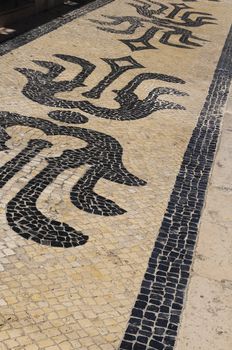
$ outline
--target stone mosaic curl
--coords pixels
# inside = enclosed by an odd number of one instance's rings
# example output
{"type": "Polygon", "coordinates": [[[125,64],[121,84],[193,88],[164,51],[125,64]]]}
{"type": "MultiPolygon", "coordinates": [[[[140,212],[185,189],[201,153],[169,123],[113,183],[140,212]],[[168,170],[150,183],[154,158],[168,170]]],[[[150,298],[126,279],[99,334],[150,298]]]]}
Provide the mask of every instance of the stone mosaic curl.
{"type": "MultiPolygon", "coordinates": [[[[72,247],[84,244],[88,240],[87,236],[66,224],[48,218],[39,211],[36,206],[37,201],[44,189],[54,181],[61,173],[67,169],[75,169],[85,164],[91,167],[78,182],[74,186],[69,197],[76,207],[89,213],[105,216],[112,216],[124,214],[126,211],[113,202],[94,192],[94,188],[99,179],[103,178],[113,182],[130,186],[142,186],[147,183],[140,179],[128,171],[123,164],[122,159],[123,149],[116,139],[106,134],[91,130],[82,128],[66,126],[59,126],[50,121],[38,118],[34,118],[8,112],[0,112],[0,124],[2,132],[2,150],[6,149],[5,142],[10,138],[4,129],[17,125],[30,127],[42,130],[47,135],[62,135],[75,137],[85,141],[87,146],[79,149],[71,150],[65,150],[59,157],[48,157],[46,160],[48,165],[33,178],[16,195],[8,204],[7,209],[7,219],[11,228],[21,236],[41,244],[59,247],[72,247]]],[[[0,185],[1,187],[25,165],[43,149],[52,147],[52,143],[44,140],[30,140],[25,148],[17,156],[0,168],[0,174],[1,178],[0,185]]]]}
{"type": "Polygon", "coordinates": [[[131,35],[136,33],[139,28],[143,28],[152,23],[152,27],[148,28],[141,37],[138,38],[118,39],[128,46],[133,51],[149,49],[155,49],[156,47],[149,42],[158,32],[160,36],[159,42],[160,43],[178,48],[188,48],[201,47],[203,41],[208,41],[193,34],[193,30],[194,28],[209,24],[215,24],[215,20],[210,13],[194,11],[193,8],[183,3],[176,4],[172,3],[167,5],[153,0],[134,0],[128,4],[136,9],[138,16],[113,16],[107,15],[101,16],[107,19],[105,20],[99,20],[91,19],[90,21],[96,24],[98,29],[111,33],[122,35],[131,35]]]}
{"type": "MultiPolygon", "coordinates": [[[[48,69],[47,73],[25,68],[16,68],[16,70],[26,76],[28,80],[22,91],[26,97],[40,104],[52,107],[68,109],[72,109],[77,108],[84,112],[96,117],[115,120],[124,121],[140,119],[148,116],[153,112],[166,109],[185,109],[183,105],[161,99],[158,97],[165,95],[186,96],[186,93],[170,87],[154,87],[144,99],[139,99],[135,91],[144,81],[151,80],[158,80],[173,84],[186,84],[183,80],[173,76],[157,73],[141,73],[132,78],[128,84],[119,90],[112,90],[116,95],[115,100],[118,104],[120,108],[109,108],[102,106],[96,105],[89,99],[99,99],[106,88],[127,71],[133,69],[143,69],[144,67],[130,56],[113,59],[104,59],[102,60],[110,66],[110,72],[93,87],[89,91],[82,93],[82,96],[87,97],[89,100],[68,100],[56,97],[56,94],[73,90],[83,86],[86,79],[92,73],[96,67],[88,61],[75,56],[57,54],[54,56],[61,59],[81,66],[82,71],[71,80],[57,81],[53,80],[63,72],[65,68],[59,64],[53,62],[41,61],[33,61],[37,64],[48,69]]],[[[65,122],[84,123],[88,121],[87,116],[84,116],[78,112],[75,116],[69,112],[53,111],[48,114],[51,118],[65,122]]]]}

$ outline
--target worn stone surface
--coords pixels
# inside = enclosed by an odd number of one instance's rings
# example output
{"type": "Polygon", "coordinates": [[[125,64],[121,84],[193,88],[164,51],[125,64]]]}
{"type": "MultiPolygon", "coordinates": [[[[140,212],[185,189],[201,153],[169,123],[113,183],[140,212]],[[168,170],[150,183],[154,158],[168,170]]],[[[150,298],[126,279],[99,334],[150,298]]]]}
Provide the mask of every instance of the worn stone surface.
{"type": "Polygon", "coordinates": [[[232,314],[231,307],[231,280],[223,280],[219,281],[205,277],[199,276],[196,273],[192,278],[189,287],[189,291],[187,299],[187,305],[182,322],[181,330],[178,336],[178,340],[176,345],[176,349],[183,350],[187,348],[192,349],[210,349],[215,348],[222,350],[229,350],[231,347],[231,322],[230,322],[232,314]]]}
{"type": "MultiPolygon", "coordinates": [[[[231,4],[224,2],[216,3],[208,1],[190,3],[194,10],[202,13],[189,16],[212,24],[189,25],[190,33],[182,30],[189,24],[186,4],[175,15],[174,6],[165,1],[166,13],[159,18],[178,22],[170,39],[166,23],[152,20],[153,13],[146,14],[147,9],[155,11],[150,2],[128,4],[123,1],[114,1],[60,27],[3,55],[0,60],[2,79],[0,88],[1,100],[0,120],[1,124],[1,170],[0,215],[1,225],[0,260],[1,282],[0,290],[1,322],[0,338],[2,349],[117,349],[120,345],[155,241],[186,149],[208,93],[209,87],[229,29],[231,4]],[[120,35],[104,29],[103,16],[119,17],[128,16],[143,16],[146,20],[132,33],[120,35]],[[151,47],[136,49],[130,40],[143,37],[146,30],[151,47]],[[180,12],[184,16],[185,26],[180,25],[180,12]],[[189,45],[185,35],[198,45],[189,45]],[[177,38],[185,33],[182,42],[177,38]],[[159,30],[148,30],[157,25],[159,30]]],[[[171,349],[174,341],[162,347],[158,339],[156,345],[142,345],[139,339],[133,349],[171,349]]],[[[229,278],[222,266],[217,275],[222,273],[225,280],[229,278]]],[[[223,203],[228,199],[226,192],[220,199],[223,203]]],[[[209,260],[215,248],[208,252],[209,260]]],[[[207,263],[201,268],[207,272],[207,263]]],[[[215,243],[219,240],[215,231],[215,243]]],[[[226,231],[223,236],[226,241],[226,231]]]]}

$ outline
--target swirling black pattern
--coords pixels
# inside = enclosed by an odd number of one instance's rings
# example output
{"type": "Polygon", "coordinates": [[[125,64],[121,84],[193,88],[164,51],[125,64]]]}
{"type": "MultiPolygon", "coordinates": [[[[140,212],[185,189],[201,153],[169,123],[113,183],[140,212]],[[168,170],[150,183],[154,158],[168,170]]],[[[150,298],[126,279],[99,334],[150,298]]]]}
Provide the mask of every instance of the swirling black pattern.
{"type": "MultiPolygon", "coordinates": [[[[35,63],[48,69],[47,73],[25,68],[16,68],[16,70],[25,75],[28,80],[22,91],[26,97],[36,102],[47,106],[59,108],[73,109],[77,108],[84,112],[97,117],[108,119],[123,121],[140,119],[148,116],[153,112],[166,109],[185,109],[182,105],[172,102],[159,99],[160,96],[165,95],[186,96],[187,94],[176,89],[167,87],[154,87],[144,99],[139,99],[135,91],[145,80],[159,80],[174,84],[185,84],[183,80],[176,77],[158,73],[142,73],[137,75],[124,87],[119,90],[112,90],[116,94],[115,101],[119,104],[119,108],[109,108],[96,105],[88,100],[68,100],[56,97],[55,94],[67,91],[71,91],[79,87],[83,86],[85,80],[92,72],[96,67],[89,62],[76,56],[56,55],[55,56],[67,61],[80,65],[82,69],[81,73],[77,74],[71,81],[54,81],[65,68],[57,63],[42,61],[34,61],[35,63]]],[[[127,70],[132,69],[145,68],[129,56],[116,59],[104,59],[110,66],[111,72],[89,91],[82,94],[83,96],[94,99],[99,98],[104,90],[116,79],[127,70]]],[[[50,112],[48,116],[62,121],[69,122],[71,116],[65,113],[55,112],[50,112]]],[[[84,123],[89,119],[85,116],[78,114],[76,121],[84,123]]]]}
{"type": "Polygon", "coordinates": [[[158,31],[161,35],[159,39],[160,43],[178,48],[188,48],[201,47],[203,42],[207,40],[194,35],[193,30],[194,28],[209,24],[215,24],[215,19],[210,13],[195,11],[189,6],[184,3],[165,5],[159,2],[151,0],[135,0],[129,4],[135,8],[139,16],[117,16],[103,15],[108,20],[99,20],[91,19],[90,21],[96,24],[98,29],[111,33],[123,35],[130,35],[136,33],[139,28],[152,24],[152,27],[146,30],[142,36],[138,38],[119,39],[133,51],[156,48],[148,41],[152,39],[158,31]],[[177,38],[179,43],[171,40],[177,38]]]}
{"type": "MultiPolygon", "coordinates": [[[[76,184],[73,188],[70,195],[71,201],[76,207],[89,213],[106,216],[120,215],[126,212],[114,202],[99,195],[94,192],[94,188],[98,180],[102,178],[125,185],[132,186],[142,186],[147,183],[132,174],[124,167],[122,160],[123,149],[117,140],[110,136],[96,131],[77,127],[59,126],[50,121],[38,118],[34,118],[8,112],[0,112],[0,124],[2,132],[2,150],[6,148],[4,143],[10,138],[4,129],[17,125],[26,126],[42,130],[47,135],[60,135],[76,137],[86,142],[86,147],[73,150],[66,150],[58,157],[50,157],[46,159],[48,165],[33,178],[16,195],[8,204],[7,209],[7,217],[10,227],[16,232],[24,238],[33,240],[41,244],[59,247],[73,247],[86,243],[88,237],[81,232],[76,230],[68,225],[48,218],[37,209],[36,204],[39,197],[46,187],[52,183],[64,170],[77,168],[84,164],[90,167],[85,174],[76,184]]],[[[0,168],[1,181],[0,182],[1,188],[17,172],[43,149],[52,146],[50,142],[43,140],[30,140],[26,148],[20,152],[17,156],[0,168]]]]}

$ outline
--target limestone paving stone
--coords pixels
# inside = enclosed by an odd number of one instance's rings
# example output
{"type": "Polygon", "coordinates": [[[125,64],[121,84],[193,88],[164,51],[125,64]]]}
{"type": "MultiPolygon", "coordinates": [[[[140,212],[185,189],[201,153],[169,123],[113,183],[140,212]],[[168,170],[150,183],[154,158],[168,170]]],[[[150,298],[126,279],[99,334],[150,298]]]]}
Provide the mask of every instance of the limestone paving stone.
{"type": "Polygon", "coordinates": [[[191,265],[197,230],[207,184],[219,133],[222,111],[228,91],[231,73],[230,22],[231,3],[225,2],[197,1],[192,3],[139,1],[125,2],[120,0],[110,1],[99,0],[0,46],[1,93],[0,127],[1,166],[0,191],[0,264],[1,277],[0,296],[1,316],[0,337],[3,349],[92,349],[172,350],[174,346],[191,265]]]}
{"type": "Polygon", "coordinates": [[[231,303],[231,281],[224,280],[218,281],[195,275],[192,277],[189,288],[188,301],[190,298],[191,302],[187,303],[182,322],[182,326],[179,334],[176,348],[179,350],[183,350],[187,348],[192,350],[199,349],[206,350],[216,348],[219,350],[229,350],[231,347],[231,322],[227,322],[231,319],[232,314],[231,303]],[[204,328],[201,327],[204,323],[204,328]]]}

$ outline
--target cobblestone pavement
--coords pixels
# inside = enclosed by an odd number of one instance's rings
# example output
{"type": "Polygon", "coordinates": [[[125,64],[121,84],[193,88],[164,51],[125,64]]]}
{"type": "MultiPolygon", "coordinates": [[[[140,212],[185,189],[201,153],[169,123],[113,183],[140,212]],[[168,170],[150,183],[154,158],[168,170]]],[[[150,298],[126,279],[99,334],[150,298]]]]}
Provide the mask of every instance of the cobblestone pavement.
{"type": "MultiPolygon", "coordinates": [[[[221,303],[216,309],[208,302],[213,293],[202,299],[204,280],[192,273],[192,264],[195,254],[201,257],[200,246],[194,251],[209,178],[214,159],[232,74],[232,58],[231,1],[167,1],[139,0],[123,1],[97,0],[29,32],[0,45],[1,95],[0,122],[0,188],[0,268],[1,274],[0,297],[0,349],[51,350],[81,349],[162,350],[231,349],[230,328],[211,328],[202,334],[202,346],[198,343],[200,334],[199,325],[207,330],[209,316],[188,323],[193,311],[211,307],[212,315],[220,317],[221,303]],[[215,343],[203,340],[206,332],[217,338],[215,343]],[[189,292],[186,300],[188,282],[192,275],[189,292]],[[197,300],[193,296],[200,290],[197,300]],[[197,340],[195,345],[191,333],[197,340]]],[[[231,284],[231,277],[222,274],[223,283],[217,289],[215,298],[223,287],[227,298],[231,284]]],[[[206,291],[216,288],[208,279],[206,291]]],[[[210,244],[211,237],[206,238],[206,244],[210,244]]]]}

